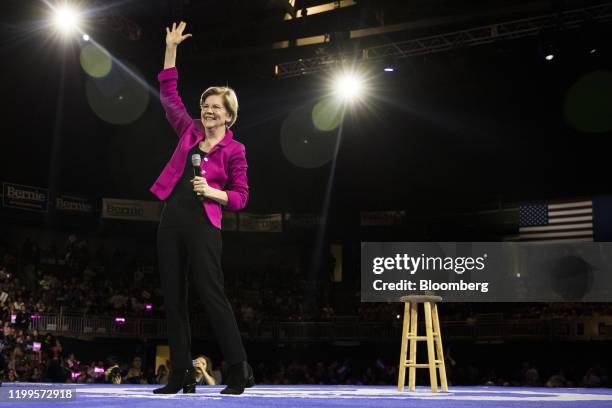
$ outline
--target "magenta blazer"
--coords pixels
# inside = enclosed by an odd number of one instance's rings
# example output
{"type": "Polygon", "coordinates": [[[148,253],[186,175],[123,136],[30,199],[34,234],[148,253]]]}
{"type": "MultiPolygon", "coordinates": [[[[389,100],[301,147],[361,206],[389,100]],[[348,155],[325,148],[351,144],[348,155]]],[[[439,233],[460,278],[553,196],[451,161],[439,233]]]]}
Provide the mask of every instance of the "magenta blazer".
{"type": "MultiPolygon", "coordinates": [[[[205,137],[204,128],[200,119],[191,119],[177,91],[178,70],[174,67],[160,71],[157,78],[160,83],[160,99],[168,120],[179,138],[178,144],[171,158],[151,188],[149,190],[161,200],[167,200],[183,173],[189,151],[205,137]]],[[[228,198],[226,209],[230,211],[238,211],[246,206],[249,195],[246,154],[244,145],[234,140],[232,131],[228,128],[224,138],[207,153],[201,162],[201,174],[210,186],[227,192],[228,198]]],[[[203,210],[215,227],[221,229],[222,210],[220,204],[207,198],[203,203],[203,210]]]]}

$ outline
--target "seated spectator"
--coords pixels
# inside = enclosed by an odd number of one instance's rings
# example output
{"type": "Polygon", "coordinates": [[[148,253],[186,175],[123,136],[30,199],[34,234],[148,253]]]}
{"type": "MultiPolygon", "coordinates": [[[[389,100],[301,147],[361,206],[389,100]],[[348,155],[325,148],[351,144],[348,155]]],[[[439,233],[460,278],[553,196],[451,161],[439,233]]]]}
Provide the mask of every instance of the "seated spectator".
{"type": "Polygon", "coordinates": [[[565,377],[565,376],[563,371],[559,371],[558,373],[552,375],[547,381],[545,385],[550,388],[561,388],[570,386],[569,383],[565,377]]]}
{"type": "Polygon", "coordinates": [[[132,360],[132,364],[123,378],[123,383],[136,384],[146,384],[147,382],[142,370],[142,360],[140,357],[136,357],[132,360]]]}
{"type": "Polygon", "coordinates": [[[76,372],[78,375],[75,382],[78,383],[94,383],[94,379],[90,374],[89,370],[89,366],[85,365],[80,368],[80,370],[76,372]]]}
{"type": "Polygon", "coordinates": [[[531,387],[535,387],[539,386],[539,373],[536,367],[535,366],[531,366],[531,367],[527,369],[525,373],[524,384],[527,386],[531,387]]]}
{"type": "Polygon", "coordinates": [[[213,371],[212,361],[208,357],[203,355],[199,355],[194,361],[195,374],[196,380],[196,385],[217,385],[221,383],[221,373],[217,370],[213,371]]]}
{"type": "Polygon", "coordinates": [[[167,384],[168,382],[169,373],[167,367],[163,364],[159,366],[156,376],[156,383],[159,384],[167,384]]]}
{"type": "Polygon", "coordinates": [[[117,361],[115,357],[112,356],[107,358],[106,363],[107,368],[106,368],[104,376],[106,383],[115,384],[121,384],[122,381],[121,370],[117,361]]]}
{"type": "Polygon", "coordinates": [[[582,382],[584,387],[602,387],[602,382],[599,367],[590,367],[584,376],[582,382]]]}

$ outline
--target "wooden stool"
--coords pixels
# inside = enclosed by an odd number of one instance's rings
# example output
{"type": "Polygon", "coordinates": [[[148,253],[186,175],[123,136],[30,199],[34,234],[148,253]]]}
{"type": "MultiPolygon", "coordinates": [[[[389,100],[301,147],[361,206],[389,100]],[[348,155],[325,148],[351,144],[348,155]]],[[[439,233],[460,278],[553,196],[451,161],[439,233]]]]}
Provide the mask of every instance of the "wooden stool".
{"type": "Polygon", "coordinates": [[[438,392],[438,385],[436,369],[439,368],[440,380],[443,391],[448,391],[440,327],[438,318],[437,303],[442,301],[442,297],[423,295],[402,296],[399,300],[405,303],[398,379],[398,391],[402,393],[405,383],[405,370],[409,368],[409,391],[415,391],[416,383],[416,368],[429,368],[431,388],[433,392],[438,392]],[[426,336],[417,336],[418,316],[417,304],[424,303],[426,336]],[[417,364],[417,341],[427,341],[428,359],[428,364],[417,364]],[[410,345],[410,358],[407,359],[408,340],[410,345]],[[434,342],[436,351],[434,354],[434,342]]]}

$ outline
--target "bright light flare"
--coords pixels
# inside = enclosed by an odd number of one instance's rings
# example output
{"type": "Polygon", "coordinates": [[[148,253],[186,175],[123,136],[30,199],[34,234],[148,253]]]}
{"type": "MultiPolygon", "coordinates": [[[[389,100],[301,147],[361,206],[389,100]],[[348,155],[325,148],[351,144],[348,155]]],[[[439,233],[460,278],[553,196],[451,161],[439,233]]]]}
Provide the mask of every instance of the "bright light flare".
{"type": "Polygon", "coordinates": [[[357,75],[353,74],[346,74],[336,80],[335,87],[335,92],[341,99],[346,100],[353,100],[359,98],[363,89],[363,81],[357,75]]]}
{"type": "Polygon", "coordinates": [[[65,34],[67,34],[77,29],[79,21],[79,14],[76,9],[66,5],[56,9],[54,13],[54,23],[58,30],[65,34]]]}

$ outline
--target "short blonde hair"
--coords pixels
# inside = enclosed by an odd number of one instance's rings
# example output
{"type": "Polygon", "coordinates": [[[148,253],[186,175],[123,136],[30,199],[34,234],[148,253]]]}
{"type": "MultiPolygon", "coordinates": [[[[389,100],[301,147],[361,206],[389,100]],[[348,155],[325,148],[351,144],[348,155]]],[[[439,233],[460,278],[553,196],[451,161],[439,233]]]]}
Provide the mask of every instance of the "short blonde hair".
{"type": "Polygon", "coordinates": [[[200,98],[200,106],[202,106],[207,97],[213,95],[217,95],[222,97],[225,109],[230,113],[232,117],[231,121],[230,121],[227,126],[229,128],[236,122],[238,114],[238,102],[236,94],[234,90],[228,87],[212,86],[214,87],[210,87],[203,92],[200,98]]]}

